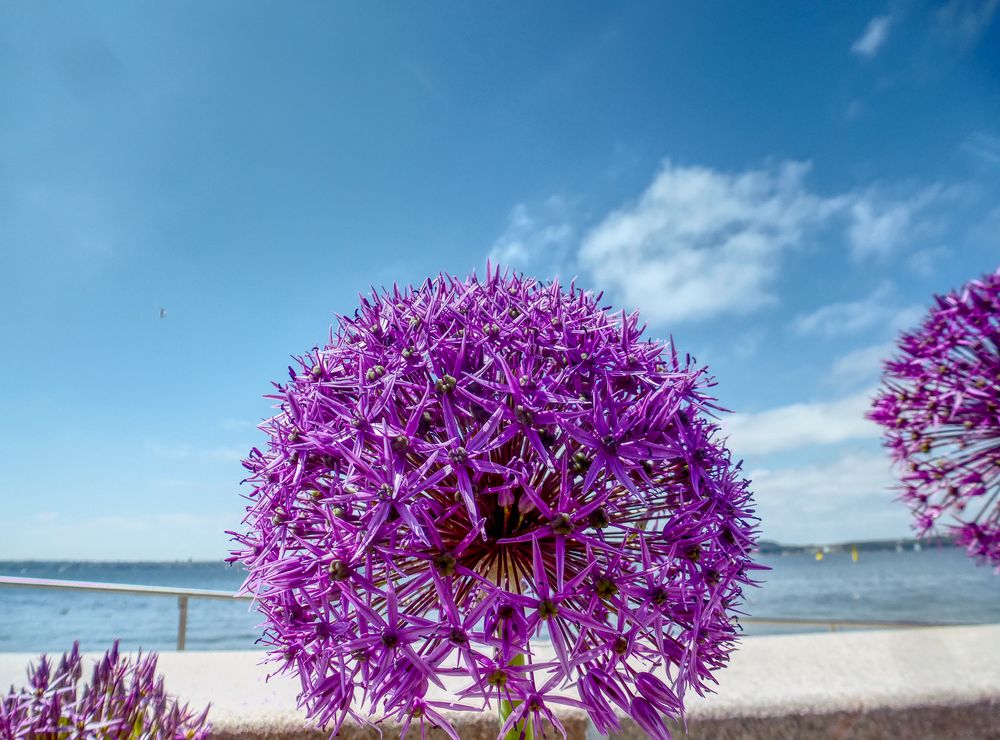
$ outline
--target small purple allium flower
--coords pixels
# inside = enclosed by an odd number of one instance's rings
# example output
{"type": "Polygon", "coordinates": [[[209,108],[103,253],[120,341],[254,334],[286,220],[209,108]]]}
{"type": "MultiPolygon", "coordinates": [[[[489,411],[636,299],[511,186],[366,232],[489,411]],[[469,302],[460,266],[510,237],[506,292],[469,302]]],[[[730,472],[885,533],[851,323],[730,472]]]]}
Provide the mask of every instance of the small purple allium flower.
{"type": "Polygon", "coordinates": [[[936,297],[936,304],[918,329],[902,335],[898,345],[899,354],[884,364],[884,387],[874,401],[869,417],[885,428],[885,443],[896,462],[904,466],[900,498],[911,507],[919,534],[931,533],[943,520],[973,557],[1000,567],[1000,369],[1000,271],[969,283],[960,291],[936,297]]]}
{"type": "Polygon", "coordinates": [[[441,710],[475,710],[507,704],[503,734],[523,721],[559,723],[554,711],[559,705],[583,708],[601,731],[619,729],[616,711],[630,716],[655,737],[668,737],[664,717],[680,717],[686,690],[702,691],[732,650],[738,627],[729,617],[749,579],[755,534],[749,490],[709,414],[718,408],[704,392],[714,381],[664,343],[645,339],[636,314],[610,313],[598,305],[601,296],[488,270],[486,282],[446,276],[365,299],[353,318],[343,318],[328,344],[301,357],[277,390],[278,414],[261,426],[269,438],[266,451],[254,449],[245,463],[254,489],[237,559],[250,570],[244,589],[258,598],[273,656],[302,679],[302,700],[316,722],[338,729],[347,717],[436,725],[459,737],[441,710]],[[428,688],[451,676],[451,703],[428,699],[428,688]],[[548,635],[552,651],[542,651],[532,639],[548,635]]]}
{"type": "Polygon", "coordinates": [[[90,683],[81,685],[82,663],[78,643],[55,664],[44,654],[37,665],[28,667],[28,685],[5,696],[0,695],[0,738],[44,738],[48,740],[63,740],[98,737],[107,740],[124,740],[130,738],[155,738],[159,740],[200,740],[208,737],[207,708],[197,715],[165,694],[162,677],[156,675],[157,656],[153,653],[138,656],[135,663],[120,656],[117,643],[96,663],[90,683]]]}

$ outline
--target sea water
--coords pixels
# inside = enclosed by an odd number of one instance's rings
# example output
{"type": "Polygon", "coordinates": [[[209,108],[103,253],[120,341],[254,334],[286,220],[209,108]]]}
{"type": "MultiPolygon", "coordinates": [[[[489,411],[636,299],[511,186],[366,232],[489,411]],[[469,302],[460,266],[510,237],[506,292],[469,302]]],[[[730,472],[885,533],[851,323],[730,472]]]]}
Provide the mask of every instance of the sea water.
{"type": "MultiPolygon", "coordinates": [[[[750,616],[841,620],[1000,623],[1000,577],[987,567],[977,566],[956,548],[933,548],[921,550],[862,552],[856,563],[848,553],[828,554],[819,562],[813,555],[761,555],[757,560],[771,570],[755,573],[762,586],[749,589],[743,610],[750,616]]],[[[0,587],[0,652],[63,651],[78,639],[85,650],[104,650],[117,638],[126,649],[170,650],[175,648],[178,614],[176,597],[132,596],[0,587]]],[[[0,575],[236,591],[245,576],[240,568],[212,562],[142,563],[0,562],[0,575]]],[[[247,601],[189,600],[187,650],[254,649],[261,633],[260,618],[247,601]]],[[[803,627],[782,627],[747,623],[747,635],[809,630],[803,627]]]]}

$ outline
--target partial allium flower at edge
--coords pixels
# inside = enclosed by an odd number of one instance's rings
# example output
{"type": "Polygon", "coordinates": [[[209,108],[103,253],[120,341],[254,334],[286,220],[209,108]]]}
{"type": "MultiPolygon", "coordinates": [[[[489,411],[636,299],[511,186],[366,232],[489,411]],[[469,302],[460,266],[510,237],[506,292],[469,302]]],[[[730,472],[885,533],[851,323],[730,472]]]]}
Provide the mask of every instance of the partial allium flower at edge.
{"type": "Polygon", "coordinates": [[[134,662],[127,657],[120,657],[117,641],[110,651],[95,663],[90,683],[81,683],[83,660],[77,643],[55,664],[44,654],[37,664],[28,667],[28,684],[22,689],[0,696],[0,739],[29,738],[52,740],[67,740],[79,738],[103,738],[107,740],[125,740],[135,738],[154,738],[158,740],[201,740],[208,737],[207,708],[198,715],[166,694],[162,678],[156,674],[157,656],[152,653],[138,656],[134,662]]]}
{"type": "Polygon", "coordinates": [[[939,296],[920,327],[901,336],[897,355],[885,363],[884,387],[875,399],[869,417],[885,428],[885,443],[903,470],[900,498],[911,507],[919,534],[926,534],[944,525],[967,547],[969,554],[1000,568],[1000,368],[1000,271],[968,283],[961,291],[939,296]]]}
{"type": "Polygon", "coordinates": [[[502,733],[524,719],[562,729],[555,711],[560,705],[584,709],[603,732],[620,727],[615,712],[630,715],[654,737],[668,737],[663,717],[680,717],[687,690],[701,691],[728,659],[738,627],[730,617],[749,578],[754,532],[748,485],[719,437],[707,373],[663,343],[642,338],[638,317],[599,308],[599,295],[489,271],[485,282],[444,277],[366,298],[353,318],[341,318],[327,345],[298,358],[287,383],[277,386],[278,414],[261,426],[270,439],[265,451],[254,449],[246,462],[253,488],[241,550],[233,555],[250,569],[244,589],[258,598],[275,658],[301,678],[302,700],[315,720],[336,730],[345,719],[394,718],[403,726],[436,724],[458,738],[442,709],[481,711],[505,702],[510,712],[502,733]],[[457,676],[452,701],[430,699],[429,686],[457,676]],[[533,639],[548,636],[552,651],[540,651],[533,639]]]}

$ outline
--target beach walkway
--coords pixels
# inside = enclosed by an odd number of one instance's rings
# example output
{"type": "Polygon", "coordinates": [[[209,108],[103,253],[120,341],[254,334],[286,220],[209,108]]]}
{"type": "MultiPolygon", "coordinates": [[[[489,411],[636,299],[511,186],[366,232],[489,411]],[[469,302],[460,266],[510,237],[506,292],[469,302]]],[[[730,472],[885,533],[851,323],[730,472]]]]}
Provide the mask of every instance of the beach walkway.
{"type": "MultiPolygon", "coordinates": [[[[975,740],[1000,739],[1000,625],[751,637],[744,640],[728,668],[719,674],[720,684],[715,695],[688,698],[689,737],[701,739],[865,738],[975,740]]],[[[160,665],[168,690],[197,706],[212,702],[211,718],[217,738],[280,738],[291,740],[327,737],[327,733],[310,729],[295,706],[296,680],[278,677],[266,683],[260,652],[161,652],[160,665]]],[[[465,714],[457,720],[463,740],[496,737],[494,716],[465,714]]],[[[37,656],[0,653],[0,685],[23,684],[24,665],[37,656]]],[[[571,712],[564,715],[571,738],[596,738],[583,716],[571,712]]],[[[372,730],[348,727],[340,735],[348,739],[378,737],[372,730]]],[[[621,737],[640,738],[645,734],[630,725],[621,737]]],[[[429,737],[445,737],[434,731],[429,737]]]]}

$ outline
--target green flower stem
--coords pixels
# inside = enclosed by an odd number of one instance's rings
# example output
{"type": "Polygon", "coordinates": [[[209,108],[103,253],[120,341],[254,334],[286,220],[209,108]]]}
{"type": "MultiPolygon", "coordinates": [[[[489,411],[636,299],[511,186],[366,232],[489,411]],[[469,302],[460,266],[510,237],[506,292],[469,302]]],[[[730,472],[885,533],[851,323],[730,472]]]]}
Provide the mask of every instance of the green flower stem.
{"type": "MultiPolygon", "coordinates": [[[[504,740],[533,740],[534,737],[530,718],[526,716],[521,720],[504,736],[504,740]]],[[[520,703],[520,701],[512,702],[505,700],[501,700],[500,709],[500,720],[501,726],[520,703]]],[[[525,666],[525,655],[518,654],[513,657],[512,666],[525,666]]]]}

